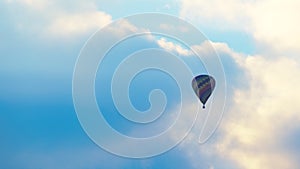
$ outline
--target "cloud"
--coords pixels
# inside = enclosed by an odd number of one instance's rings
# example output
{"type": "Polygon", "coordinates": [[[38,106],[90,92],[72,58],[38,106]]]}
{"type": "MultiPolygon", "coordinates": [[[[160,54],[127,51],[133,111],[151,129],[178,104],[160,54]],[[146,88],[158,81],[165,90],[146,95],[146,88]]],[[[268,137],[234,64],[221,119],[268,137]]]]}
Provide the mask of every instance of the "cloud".
{"type": "MultiPolygon", "coordinates": [[[[275,58],[262,55],[247,56],[242,54],[237,53],[229,48],[226,43],[218,43],[212,42],[212,44],[222,58],[225,54],[231,57],[226,59],[232,59],[244,75],[236,77],[240,82],[247,81],[247,87],[235,87],[228,98],[232,100],[232,104],[228,107],[221,125],[217,131],[217,136],[202,146],[193,145],[192,141],[197,140],[197,135],[192,133],[191,138],[186,140],[186,143],[180,145],[190,157],[191,161],[196,166],[202,165],[203,161],[199,161],[200,156],[205,156],[208,160],[212,161],[217,158],[223,159],[223,162],[230,163],[239,168],[249,169],[258,168],[282,168],[286,169],[293,168],[297,168],[297,163],[296,159],[300,156],[299,152],[292,151],[287,147],[291,146],[289,140],[293,139],[295,132],[300,130],[300,106],[298,103],[298,98],[300,94],[300,89],[296,87],[300,85],[299,75],[300,77],[300,69],[299,62],[290,57],[285,57],[275,58]]],[[[197,47],[204,52],[210,53],[205,50],[205,43],[197,47]]],[[[299,145],[292,145],[297,147],[299,145]]],[[[220,164],[220,160],[217,165],[220,164]]]]}
{"type": "Polygon", "coordinates": [[[214,55],[215,55],[215,51],[216,51],[221,54],[224,54],[229,55],[234,58],[237,62],[241,62],[241,55],[246,56],[243,54],[234,52],[226,43],[216,42],[215,42],[208,40],[203,41],[202,43],[198,45],[194,45],[189,48],[185,47],[183,47],[173,41],[168,40],[165,38],[161,38],[156,41],[156,42],[159,46],[160,47],[168,51],[169,52],[173,52],[182,56],[195,56],[194,52],[202,56],[208,57],[214,55]]]}
{"type": "Polygon", "coordinates": [[[182,0],[181,2],[181,6],[180,15],[185,18],[188,18],[194,21],[198,21],[210,24],[210,25],[219,26],[223,26],[218,28],[226,28],[231,27],[229,28],[234,28],[239,25],[240,22],[243,21],[244,14],[244,10],[245,6],[244,5],[241,1],[237,0],[232,0],[226,1],[226,5],[224,5],[224,2],[220,0],[213,0],[208,2],[204,0],[197,1],[187,0],[182,0]]]}
{"type": "Polygon", "coordinates": [[[173,43],[174,42],[168,41],[164,38],[159,38],[161,39],[157,40],[157,44],[162,48],[163,48],[168,51],[171,52],[175,52],[175,53],[180,55],[183,56],[188,56],[192,54],[192,52],[188,49],[182,47],[181,45],[173,43]]]}
{"type": "Polygon", "coordinates": [[[50,4],[50,2],[42,0],[5,0],[6,5],[7,4],[14,5],[18,4],[23,6],[27,8],[36,9],[45,9],[46,6],[50,4]]]}
{"type": "Polygon", "coordinates": [[[117,38],[119,38],[130,35],[134,35],[135,33],[140,34],[138,33],[142,33],[145,38],[150,41],[153,41],[154,39],[154,37],[148,29],[140,27],[138,27],[132,23],[131,23],[126,19],[120,19],[116,21],[106,29],[108,32],[108,36],[114,36],[117,38]]]}
{"type": "Polygon", "coordinates": [[[251,22],[251,31],[253,32],[254,36],[257,40],[274,46],[274,49],[287,51],[292,49],[295,50],[300,51],[299,45],[300,41],[300,29],[298,29],[300,25],[298,21],[299,19],[299,11],[298,7],[300,6],[300,1],[296,0],[290,0],[283,2],[278,0],[272,1],[274,0],[267,0],[260,2],[256,2],[251,8],[250,16],[251,22]]]}
{"type": "Polygon", "coordinates": [[[210,57],[208,56],[214,55],[215,50],[216,51],[221,54],[225,54],[229,55],[238,61],[239,61],[239,57],[241,54],[232,51],[232,49],[225,43],[217,42],[209,41],[211,40],[207,40],[198,45],[194,45],[190,47],[196,52],[204,56],[210,57]],[[213,48],[211,47],[212,45],[213,47],[213,48]]]}
{"type": "Polygon", "coordinates": [[[51,20],[49,24],[45,30],[44,34],[46,34],[50,33],[50,35],[61,36],[74,36],[89,32],[92,32],[107,24],[111,22],[111,16],[101,11],[91,11],[89,12],[70,14],[66,13],[56,17],[51,20]]]}
{"type": "Polygon", "coordinates": [[[299,65],[291,59],[283,58],[272,60],[267,60],[261,56],[246,57],[242,66],[246,71],[248,75],[247,79],[251,87],[247,90],[237,90],[234,94],[234,100],[235,104],[230,110],[232,116],[224,126],[224,137],[222,141],[219,145],[219,150],[233,160],[243,168],[296,168],[295,163],[295,154],[292,154],[280,143],[285,141],[284,135],[292,129],[299,128],[300,115],[299,114],[300,107],[296,100],[300,93],[300,90],[294,87],[299,85],[300,81],[295,78],[300,75],[299,65]]]}
{"type": "Polygon", "coordinates": [[[112,18],[110,15],[102,11],[99,11],[96,6],[93,2],[79,3],[81,2],[75,2],[71,4],[66,4],[60,1],[56,1],[48,2],[50,1],[24,0],[7,0],[4,4],[10,11],[9,15],[11,18],[15,27],[18,31],[22,33],[45,38],[66,38],[77,37],[86,34],[90,34],[94,32],[100,28],[111,22],[112,18]],[[24,11],[21,13],[12,11],[18,11],[20,10],[24,11]]]}
{"type": "Polygon", "coordinates": [[[250,1],[236,0],[232,0],[226,1],[226,6],[222,0],[213,0],[208,2],[204,0],[197,1],[197,2],[190,0],[181,0],[181,7],[180,16],[201,24],[217,30],[238,30],[250,33],[262,46],[266,45],[272,47],[272,50],[283,51],[288,51],[292,50],[299,51],[300,35],[298,16],[298,8],[300,2],[296,0],[289,0],[284,2],[277,0],[250,1]]]}
{"type": "MultiPolygon", "coordinates": [[[[227,1],[228,5],[219,5],[224,2],[216,0],[208,2],[200,1],[196,3],[188,0],[183,0],[182,3],[181,15],[199,23],[208,23],[208,26],[221,30],[233,30],[247,32],[253,36],[260,47],[260,54],[249,56],[233,51],[224,43],[213,43],[213,45],[222,58],[224,54],[229,55],[232,60],[231,64],[238,67],[244,76],[238,76],[235,82],[246,83],[246,87],[239,87],[235,86],[232,94],[232,102],[219,129],[217,138],[209,143],[205,149],[210,149],[211,153],[207,154],[223,158],[232,163],[239,168],[249,169],[254,168],[297,168],[297,160],[300,154],[290,149],[289,147],[298,147],[299,145],[290,145],[289,140],[294,139],[295,131],[299,131],[300,112],[300,107],[297,102],[300,91],[296,86],[300,86],[299,74],[300,76],[299,59],[293,56],[299,54],[299,47],[298,47],[300,36],[299,30],[294,29],[298,27],[296,6],[299,6],[299,1],[292,0],[283,3],[268,0],[262,1],[246,1],[235,0],[227,1]]],[[[194,46],[194,49],[209,53],[203,45],[198,46],[194,46]]],[[[204,150],[194,150],[190,149],[193,154],[203,154],[204,150]]],[[[191,158],[194,163],[198,163],[197,159],[191,158]]]]}

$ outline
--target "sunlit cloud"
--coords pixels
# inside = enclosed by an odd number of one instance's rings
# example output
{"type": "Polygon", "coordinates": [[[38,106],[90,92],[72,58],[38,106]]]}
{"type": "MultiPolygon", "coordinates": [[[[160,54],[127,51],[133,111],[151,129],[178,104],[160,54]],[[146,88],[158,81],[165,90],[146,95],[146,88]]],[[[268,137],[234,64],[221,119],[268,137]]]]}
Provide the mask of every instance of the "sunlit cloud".
{"type": "Polygon", "coordinates": [[[220,152],[228,155],[229,158],[234,161],[243,168],[287,168],[297,168],[295,160],[299,154],[293,154],[290,150],[286,150],[283,143],[290,139],[285,135],[293,135],[293,131],[299,127],[300,117],[299,113],[300,107],[296,100],[300,94],[300,90],[294,86],[299,86],[300,82],[297,78],[300,74],[299,65],[292,59],[285,58],[273,59],[266,59],[262,56],[250,56],[244,59],[244,63],[241,66],[247,73],[245,80],[250,84],[249,89],[243,90],[236,90],[234,94],[234,104],[230,111],[231,117],[228,117],[223,127],[224,137],[220,142],[219,147],[220,152]]]}
{"type": "MultiPolygon", "coordinates": [[[[181,0],[181,8],[180,15],[192,21],[215,29],[216,30],[233,30],[246,32],[251,34],[256,39],[258,43],[269,46],[273,50],[282,51],[295,50],[299,52],[300,34],[298,20],[298,8],[300,2],[296,0],[289,0],[284,2],[276,0],[252,1],[234,0],[226,1],[226,6],[222,0],[205,1],[203,0],[198,1],[186,0],[181,0]]],[[[264,46],[260,49],[265,50],[264,46]]],[[[266,49],[270,51],[270,48],[266,49]]]]}
{"type": "MultiPolygon", "coordinates": [[[[275,58],[259,55],[251,56],[247,56],[237,53],[229,48],[225,43],[217,43],[211,42],[214,47],[221,57],[225,54],[229,55],[234,62],[244,73],[243,77],[237,77],[239,81],[247,81],[247,87],[237,88],[229,95],[232,95],[233,103],[227,110],[224,118],[217,132],[219,136],[209,143],[203,149],[200,145],[198,151],[192,148],[191,140],[197,139],[196,137],[186,140],[191,141],[182,145],[190,156],[193,163],[197,164],[200,162],[194,157],[202,155],[210,156],[212,154],[217,157],[221,157],[226,159],[234,164],[239,168],[251,169],[256,168],[297,168],[297,164],[296,160],[300,155],[286,148],[287,141],[292,139],[293,132],[299,129],[300,116],[299,113],[300,107],[297,102],[300,91],[296,86],[300,86],[300,79],[299,81],[300,71],[299,64],[292,58],[287,57],[275,58]]],[[[206,49],[202,47],[202,52],[206,49]]]]}

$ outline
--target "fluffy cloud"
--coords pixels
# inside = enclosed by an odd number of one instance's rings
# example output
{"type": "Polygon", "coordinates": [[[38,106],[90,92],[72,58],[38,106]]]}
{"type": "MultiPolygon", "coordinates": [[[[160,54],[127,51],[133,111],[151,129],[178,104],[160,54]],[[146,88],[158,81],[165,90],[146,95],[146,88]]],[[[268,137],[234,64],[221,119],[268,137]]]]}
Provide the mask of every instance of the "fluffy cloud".
{"type": "Polygon", "coordinates": [[[251,31],[253,32],[254,36],[257,40],[274,46],[273,50],[274,49],[287,51],[292,49],[295,50],[300,51],[299,45],[300,41],[300,29],[298,29],[300,25],[298,21],[299,19],[299,11],[300,1],[296,0],[281,1],[277,0],[266,0],[261,2],[256,2],[249,10],[251,22],[251,31]]]}
{"type": "MultiPolygon", "coordinates": [[[[199,156],[204,155],[208,157],[220,158],[224,161],[214,163],[217,165],[225,161],[225,163],[231,163],[238,168],[250,169],[257,168],[285,168],[283,169],[295,168],[299,165],[298,161],[300,154],[296,151],[290,149],[300,146],[289,140],[294,140],[300,127],[300,114],[299,116],[300,107],[297,101],[300,94],[300,90],[296,87],[300,85],[300,64],[298,59],[292,55],[299,54],[299,45],[300,34],[297,28],[297,13],[296,8],[299,2],[292,0],[284,3],[276,1],[271,1],[267,0],[258,2],[254,1],[247,2],[236,0],[226,2],[226,5],[222,5],[223,2],[217,0],[208,2],[200,1],[196,3],[188,0],[182,1],[182,8],[181,15],[189,18],[195,21],[209,23],[209,25],[221,29],[246,31],[254,37],[260,47],[261,55],[249,56],[235,52],[223,43],[212,43],[214,47],[221,56],[230,56],[232,66],[237,66],[244,75],[237,78],[236,82],[243,83],[247,83],[246,87],[238,88],[234,88],[232,95],[232,102],[218,131],[218,136],[205,146],[196,150],[192,148],[187,148],[188,153],[193,163],[199,166],[199,156]]],[[[210,51],[207,51],[204,44],[198,46],[194,46],[194,50],[199,50],[209,55],[210,51]]],[[[230,71],[229,67],[224,71],[230,71]]]]}
{"type": "Polygon", "coordinates": [[[300,107],[297,102],[300,91],[296,86],[299,86],[300,80],[294,77],[300,77],[299,64],[292,59],[284,58],[269,60],[261,56],[250,56],[243,59],[241,66],[247,74],[247,78],[245,78],[249,83],[249,89],[243,90],[236,90],[234,94],[234,106],[230,109],[232,117],[228,118],[223,127],[224,137],[219,144],[219,149],[221,153],[225,154],[243,168],[247,169],[256,168],[296,168],[295,159],[297,155],[293,154],[288,150],[286,150],[286,145],[282,145],[289,138],[285,138],[287,133],[299,128],[300,116],[299,112],[300,107]]]}
{"type": "Polygon", "coordinates": [[[236,0],[230,0],[225,2],[220,0],[213,0],[208,2],[204,0],[197,1],[189,0],[181,0],[181,10],[180,15],[185,18],[187,18],[195,22],[208,24],[216,29],[237,30],[245,31],[249,33],[260,43],[272,47],[272,50],[285,51],[295,50],[299,52],[300,34],[298,16],[299,13],[297,8],[300,4],[300,2],[296,0],[281,1],[277,0],[250,1],[236,0]]]}
{"type": "MultiPolygon", "coordinates": [[[[221,57],[228,55],[234,62],[244,74],[238,81],[247,81],[247,87],[237,88],[231,93],[232,97],[232,103],[225,113],[225,118],[218,130],[218,136],[208,143],[195,149],[195,147],[190,141],[196,140],[196,134],[190,136],[195,137],[187,140],[188,144],[182,144],[190,158],[197,168],[204,161],[199,161],[199,157],[204,156],[225,159],[226,162],[233,163],[236,167],[245,169],[262,168],[268,169],[275,168],[281,168],[286,169],[293,168],[297,168],[297,163],[296,159],[299,158],[300,154],[289,149],[289,146],[298,146],[290,144],[289,140],[295,139],[294,132],[300,130],[300,106],[298,103],[300,92],[299,86],[300,66],[298,62],[289,57],[274,58],[260,55],[248,56],[234,52],[224,43],[217,43],[211,42],[214,47],[221,57]]],[[[205,53],[205,43],[196,47],[205,53]]]]}

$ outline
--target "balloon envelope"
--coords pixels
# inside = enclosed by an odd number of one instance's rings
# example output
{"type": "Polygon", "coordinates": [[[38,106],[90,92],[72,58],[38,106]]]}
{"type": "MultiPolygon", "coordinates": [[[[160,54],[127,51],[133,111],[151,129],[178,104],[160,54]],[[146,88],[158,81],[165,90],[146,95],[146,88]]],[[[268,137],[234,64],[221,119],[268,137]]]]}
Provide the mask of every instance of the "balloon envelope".
{"type": "Polygon", "coordinates": [[[192,81],[192,86],[194,91],[200,100],[203,105],[203,108],[205,108],[205,104],[209,98],[213,91],[215,87],[216,82],[214,78],[208,75],[198,75],[200,76],[196,76],[192,81]]]}

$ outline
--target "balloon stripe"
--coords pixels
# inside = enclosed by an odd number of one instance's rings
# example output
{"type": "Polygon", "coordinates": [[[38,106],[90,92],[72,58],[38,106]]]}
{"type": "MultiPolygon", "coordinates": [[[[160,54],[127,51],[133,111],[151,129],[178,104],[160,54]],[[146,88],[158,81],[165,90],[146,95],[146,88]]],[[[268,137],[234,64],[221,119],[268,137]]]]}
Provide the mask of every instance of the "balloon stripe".
{"type": "Polygon", "coordinates": [[[203,83],[209,79],[208,77],[202,77],[202,79],[198,78],[196,80],[198,84],[198,85],[203,83]]]}
{"type": "Polygon", "coordinates": [[[198,87],[206,83],[209,83],[209,79],[207,78],[204,79],[196,82],[198,82],[198,87]]]}
{"type": "Polygon", "coordinates": [[[207,86],[208,85],[210,85],[208,80],[207,82],[203,83],[200,85],[198,85],[199,90],[200,89],[207,86]]]}
{"type": "Polygon", "coordinates": [[[203,96],[201,98],[207,99],[211,94],[211,90],[209,90],[205,91],[201,96],[203,96]]]}
{"type": "Polygon", "coordinates": [[[207,90],[209,91],[204,92],[201,96],[200,98],[202,99],[203,104],[205,104],[208,98],[209,95],[210,97],[211,91],[207,90]]]}
{"type": "Polygon", "coordinates": [[[206,86],[200,89],[199,88],[200,95],[204,92],[209,89],[211,90],[211,85],[206,85],[206,86]]]}

